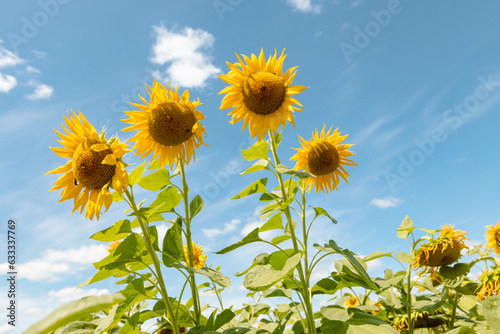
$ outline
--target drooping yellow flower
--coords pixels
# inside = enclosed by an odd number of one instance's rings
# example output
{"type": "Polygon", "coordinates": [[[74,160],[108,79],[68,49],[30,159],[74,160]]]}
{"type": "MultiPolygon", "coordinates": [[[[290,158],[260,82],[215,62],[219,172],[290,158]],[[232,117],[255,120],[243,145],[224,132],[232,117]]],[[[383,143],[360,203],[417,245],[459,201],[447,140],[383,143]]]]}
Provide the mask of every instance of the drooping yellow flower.
{"type": "MultiPolygon", "coordinates": [[[[192,242],[193,254],[193,267],[197,269],[199,269],[205,266],[206,264],[207,255],[203,255],[203,249],[201,245],[197,244],[196,246],[194,242],[192,242]]],[[[186,264],[189,265],[189,257],[187,244],[186,243],[183,247],[186,260],[186,264]]]]}
{"type": "Polygon", "coordinates": [[[344,304],[347,308],[351,307],[355,307],[359,305],[360,305],[360,303],[357,297],[351,293],[349,293],[347,294],[351,296],[344,302],[344,304]]]}
{"type": "Polygon", "coordinates": [[[128,177],[124,164],[121,160],[122,156],[129,151],[126,144],[120,142],[117,137],[107,140],[102,132],[98,134],[94,127],[87,121],[80,111],[78,115],[74,111],[68,117],[64,117],[67,128],[62,124],[65,134],[55,131],[62,140],[56,140],[64,146],[60,148],[50,148],[59,156],[70,159],[66,164],[45,174],[63,174],[55,183],[51,191],[63,188],[60,202],[71,199],[75,200],[73,212],[77,210],[83,211],[86,206],[85,217],[92,220],[95,214],[98,221],[103,207],[108,210],[112,202],[112,196],[109,190],[111,186],[116,191],[122,194],[128,184],[128,177]]]}
{"type": "Polygon", "coordinates": [[[494,252],[498,255],[500,255],[500,221],[497,222],[499,223],[495,226],[487,226],[487,232],[485,236],[487,240],[486,250],[487,249],[493,249],[494,252]]]}
{"type": "Polygon", "coordinates": [[[265,137],[269,129],[276,134],[281,124],[285,128],[286,120],[294,125],[293,112],[297,110],[303,110],[293,105],[303,106],[291,95],[298,94],[309,87],[292,85],[296,72],[296,67],[290,68],[283,75],[282,68],[285,57],[284,50],[278,59],[277,52],[266,60],[262,49],[258,58],[254,53],[249,57],[242,55],[244,61],[236,54],[239,62],[234,64],[227,62],[230,71],[225,75],[218,75],[221,79],[230,85],[218,93],[225,94],[221,104],[220,110],[235,108],[227,115],[232,116],[230,123],[235,123],[243,120],[243,131],[248,125],[251,138],[257,136],[259,140],[265,137]]]}
{"type": "Polygon", "coordinates": [[[500,266],[495,266],[491,270],[487,270],[482,273],[479,277],[480,282],[481,282],[478,288],[479,291],[477,292],[476,299],[483,300],[488,297],[494,295],[500,295],[500,266]]]}
{"type": "Polygon", "coordinates": [[[290,160],[297,160],[294,170],[304,170],[316,177],[304,178],[304,186],[306,190],[310,191],[314,185],[317,194],[320,190],[327,192],[331,190],[336,190],[341,177],[348,183],[347,176],[351,175],[345,170],[344,166],[355,166],[358,164],[347,158],[355,154],[347,149],[353,144],[340,144],[348,135],[341,136],[337,128],[332,134],[331,127],[325,135],[325,125],[320,135],[316,129],[310,141],[306,141],[303,137],[299,137],[302,148],[298,149],[293,148],[298,151],[290,160]]]}
{"type": "Polygon", "coordinates": [[[432,239],[428,242],[420,246],[415,252],[415,257],[413,261],[413,267],[416,268],[423,266],[434,267],[449,265],[455,262],[460,258],[462,248],[469,248],[464,242],[464,240],[468,240],[465,236],[466,232],[461,230],[454,230],[454,225],[444,225],[440,232],[440,236],[436,239],[432,239]]]}
{"type": "Polygon", "coordinates": [[[173,166],[180,157],[187,165],[191,159],[195,160],[195,151],[203,142],[203,135],[207,133],[199,121],[204,119],[204,115],[195,108],[203,103],[196,101],[189,101],[190,95],[188,89],[179,97],[178,86],[173,90],[170,86],[166,87],[155,80],[152,87],[145,86],[150,98],[149,102],[139,95],[144,104],[129,103],[140,109],[124,112],[129,118],[122,121],[133,125],[121,130],[126,131],[140,130],[137,134],[128,141],[135,142],[133,149],[137,149],[136,155],[141,155],[141,159],[153,153],[151,163],[158,158],[160,167],[167,165],[173,166]]]}
{"type": "Polygon", "coordinates": [[[114,250],[121,244],[123,240],[117,240],[119,241],[114,241],[109,244],[109,245],[110,246],[105,249],[110,253],[114,251],[112,250],[114,250]]]}

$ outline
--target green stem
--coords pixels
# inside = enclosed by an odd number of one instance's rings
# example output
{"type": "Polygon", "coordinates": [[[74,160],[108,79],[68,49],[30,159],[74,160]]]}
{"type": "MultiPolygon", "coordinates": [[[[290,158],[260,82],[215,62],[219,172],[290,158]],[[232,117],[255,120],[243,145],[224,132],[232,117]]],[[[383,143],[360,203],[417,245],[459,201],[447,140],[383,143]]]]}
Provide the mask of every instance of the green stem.
{"type": "Polygon", "coordinates": [[[456,290],[455,293],[452,312],[451,318],[450,325],[448,329],[451,330],[454,328],[455,319],[457,306],[458,306],[459,295],[460,295],[456,290]]]}
{"type": "MultiPolygon", "coordinates": [[[[185,211],[186,238],[188,254],[188,266],[194,269],[194,253],[192,244],[191,231],[191,219],[189,209],[189,200],[188,196],[189,190],[186,179],[183,160],[179,158],[178,161],[180,167],[182,179],[183,186],[183,190],[182,192],[184,201],[185,211]]],[[[201,315],[199,298],[195,278],[195,274],[190,271],[190,284],[193,302],[194,312],[196,321],[196,325],[200,324],[200,319],[201,315]]]]}
{"type": "MultiPolygon", "coordinates": [[[[153,248],[150,237],[146,222],[144,222],[142,218],[138,216],[137,218],[142,231],[145,242],[147,249],[151,256],[156,271],[156,275],[158,279],[160,286],[160,292],[166,307],[168,317],[172,326],[174,334],[179,334],[179,327],[171,305],[162,275],[160,263],[155,251],[153,248]]],[[[129,201],[130,206],[134,211],[138,211],[134,198],[127,188],[125,193],[129,201]]]]}
{"type": "Polygon", "coordinates": [[[412,297],[411,292],[412,288],[411,281],[411,274],[412,266],[410,262],[408,269],[407,291],[407,299],[408,307],[407,305],[408,321],[409,329],[408,334],[413,334],[413,323],[411,314],[412,306],[412,297]]]}
{"type": "MultiPolygon", "coordinates": [[[[303,299],[308,326],[310,334],[315,334],[317,333],[315,325],[313,309],[312,308],[312,300],[307,280],[301,262],[298,262],[297,268],[302,286],[301,291],[303,299]]],[[[292,221],[290,209],[287,205],[284,210],[288,225],[294,249],[296,252],[300,252],[292,221]]],[[[280,164],[280,162],[277,151],[272,132],[269,130],[269,135],[273,157],[276,165],[280,164]]],[[[284,186],[282,174],[276,170],[284,204],[288,201],[288,196],[284,186]]],[[[304,245],[304,253],[308,252],[307,251],[306,245],[304,245]]]]}

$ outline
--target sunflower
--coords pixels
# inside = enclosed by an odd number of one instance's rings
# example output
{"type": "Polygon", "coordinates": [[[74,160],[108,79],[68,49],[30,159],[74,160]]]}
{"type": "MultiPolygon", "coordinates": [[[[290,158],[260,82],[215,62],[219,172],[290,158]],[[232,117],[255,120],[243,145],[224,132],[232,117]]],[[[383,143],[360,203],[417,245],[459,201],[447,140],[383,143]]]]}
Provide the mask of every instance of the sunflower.
{"type": "Polygon", "coordinates": [[[175,92],[170,86],[166,87],[155,80],[152,87],[145,86],[150,98],[150,103],[139,95],[144,104],[129,103],[140,109],[124,112],[129,118],[122,121],[133,125],[121,130],[126,131],[140,130],[137,134],[128,141],[135,142],[133,149],[137,149],[136,155],[141,154],[141,159],[153,152],[152,162],[159,158],[160,167],[167,165],[173,166],[180,157],[187,165],[191,158],[195,159],[195,151],[203,142],[203,134],[206,134],[204,128],[199,121],[204,119],[204,115],[195,108],[202,104],[198,101],[189,101],[190,93],[186,89],[180,97],[177,85],[175,92]]]}
{"type": "MultiPolygon", "coordinates": [[[[206,264],[207,255],[203,255],[203,249],[200,244],[196,245],[193,241],[192,243],[193,253],[194,262],[193,263],[193,267],[197,269],[199,269],[205,266],[206,264]]],[[[187,265],[189,265],[189,257],[187,245],[186,243],[183,247],[187,265]]]]}
{"type": "Polygon", "coordinates": [[[344,305],[348,308],[356,307],[356,306],[360,305],[359,299],[351,293],[348,293],[349,298],[344,302],[344,305]]]}
{"type": "Polygon", "coordinates": [[[294,149],[298,151],[290,160],[297,160],[294,170],[303,170],[315,176],[304,179],[304,186],[309,192],[314,185],[317,194],[320,190],[327,192],[331,190],[336,190],[340,180],[339,175],[348,183],[347,176],[351,175],[345,170],[344,166],[355,166],[358,164],[347,158],[355,154],[347,149],[353,144],[340,144],[348,135],[340,136],[338,128],[331,134],[331,127],[325,135],[325,125],[320,135],[316,129],[310,142],[299,136],[302,149],[294,149]]]}
{"type": "Polygon", "coordinates": [[[486,298],[493,295],[500,295],[500,266],[494,266],[491,271],[487,270],[479,276],[480,284],[478,288],[479,291],[477,292],[476,299],[484,300],[486,298]]]}
{"type": "Polygon", "coordinates": [[[294,125],[293,112],[297,110],[303,110],[293,105],[303,106],[291,95],[298,94],[309,87],[292,85],[296,72],[296,67],[290,68],[283,74],[282,69],[285,56],[283,51],[278,59],[276,49],[274,56],[269,56],[267,63],[262,49],[258,57],[253,53],[250,58],[242,54],[244,61],[236,54],[239,62],[234,64],[227,62],[230,71],[225,75],[218,75],[221,79],[230,85],[218,93],[225,94],[221,104],[220,110],[235,108],[227,115],[232,117],[230,123],[235,123],[243,120],[243,131],[248,125],[251,138],[257,136],[259,140],[265,137],[270,128],[274,134],[282,124],[284,129],[287,120],[294,125]]]}
{"type": "Polygon", "coordinates": [[[117,137],[107,140],[102,132],[98,134],[95,129],[85,118],[80,111],[78,115],[72,111],[72,115],[68,112],[68,117],[64,117],[67,128],[62,124],[65,134],[55,131],[62,140],[56,140],[64,146],[60,148],[50,148],[59,156],[70,159],[66,164],[45,174],[63,174],[50,190],[57,190],[63,188],[60,202],[70,199],[74,199],[74,207],[73,211],[78,210],[82,211],[86,206],[85,217],[92,220],[95,214],[98,221],[103,205],[108,210],[112,202],[112,196],[109,190],[110,186],[121,195],[128,184],[128,176],[125,169],[125,165],[121,160],[122,156],[131,150],[126,149],[128,145],[121,143],[117,137]]]}
{"type": "Polygon", "coordinates": [[[486,248],[489,249],[493,249],[496,254],[500,256],[500,221],[497,222],[499,223],[495,226],[486,226],[488,227],[487,232],[485,236],[487,239],[487,243],[486,248]]]}
{"type": "Polygon", "coordinates": [[[119,241],[114,241],[110,243],[108,248],[105,249],[110,253],[111,253],[121,244],[123,240],[117,240],[119,241]]]}
{"type": "Polygon", "coordinates": [[[455,262],[460,258],[462,248],[469,248],[464,242],[464,240],[468,240],[465,236],[466,232],[461,230],[454,230],[454,225],[445,225],[441,230],[439,238],[435,239],[431,239],[428,243],[421,245],[415,252],[415,257],[413,261],[413,267],[416,268],[423,266],[434,267],[449,265],[455,262]]]}

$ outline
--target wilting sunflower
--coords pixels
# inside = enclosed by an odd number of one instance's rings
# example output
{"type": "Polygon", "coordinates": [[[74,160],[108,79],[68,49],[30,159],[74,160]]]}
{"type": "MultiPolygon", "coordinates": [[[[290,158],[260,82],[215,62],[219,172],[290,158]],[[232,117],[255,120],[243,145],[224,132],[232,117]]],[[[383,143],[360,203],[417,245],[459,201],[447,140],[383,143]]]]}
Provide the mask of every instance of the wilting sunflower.
{"type": "MultiPolygon", "coordinates": [[[[193,254],[194,259],[193,263],[193,267],[197,269],[199,269],[205,266],[206,264],[207,255],[203,255],[203,249],[201,245],[197,244],[196,246],[194,242],[192,242],[193,254]]],[[[183,247],[186,260],[186,263],[189,264],[189,257],[187,245],[186,243],[183,247]]]]}
{"type": "Polygon", "coordinates": [[[297,110],[303,110],[293,105],[303,106],[291,95],[297,94],[308,88],[300,85],[292,85],[296,72],[296,67],[290,68],[283,75],[282,68],[285,57],[284,50],[278,59],[277,52],[266,60],[262,49],[258,57],[253,53],[250,58],[242,54],[244,61],[236,54],[239,62],[234,64],[227,62],[230,71],[225,75],[218,75],[221,79],[230,85],[218,93],[227,94],[222,101],[220,110],[235,108],[227,115],[232,116],[230,123],[235,123],[243,120],[243,131],[248,125],[251,138],[257,136],[259,140],[265,137],[269,129],[276,133],[281,124],[285,127],[287,120],[294,125],[293,112],[297,110]]]}
{"type": "Polygon", "coordinates": [[[476,299],[484,300],[486,298],[493,295],[500,295],[500,266],[495,266],[491,270],[487,270],[479,276],[480,284],[478,288],[479,291],[477,292],[476,299]]]}
{"type": "Polygon", "coordinates": [[[105,249],[110,253],[111,253],[121,244],[123,240],[117,240],[119,241],[114,241],[109,244],[109,245],[110,246],[105,249]]]}
{"type": "Polygon", "coordinates": [[[468,240],[465,236],[466,232],[461,230],[454,230],[454,225],[444,225],[437,239],[432,239],[425,244],[422,244],[415,252],[416,256],[413,260],[413,267],[416,268],[423,266],[434,267],[449,265],[455,262],[460,258],[462,248],[469,248],[464,242],[464,240],[468,240]]]}
{"type": "Polygon", "coordinates": [[[159,158],[160,167],[167,165],[173,166],[180,157],[187,165],[191,158],[195,159],[195,151],[203,142],[204,127],[199,123],[205,116],[195,108],[202,104],[198,101],[189,101],[190,95],[188,89],[179,97],[178,85],[174,91],[170,86],[166,87],[155,80],[152,87],[145,86],[150,98],[150,103],[139,95],[144,104],[129,103],[140,109],[124,112],[129,118],[122,121],[133,125],[121,130],[126,131],[140,130],[137,134],[128,141],[135,142],[133,149],[137,149],[136,155],[140,154],[142,159],[153,152],[152,162],[159,158]]]}
{"type": "Polygon", "coordinates": [[[70,159],[66,164],[45,174],[63,174],[50,190],[63,189],[60,202],[70,199],[74,199],[74,207],[73,211],[78,210],[82,211],[86,206],[85,217],[92,220],[95,215],[98,221],[103,205],[108,210],[112,202],[112,196],[109,190],[110,187],[121,194],[128,185],[128,176],[125,169],[125,165],[121,160],[122,156],[131,150],[126,149],[128,145],[121,143],[117,137],[106,141],[103,131],[98,134],[95,129],[85,118],[80,111],[78,115],[72,110],[72,114],[68,114],[68,118],[64,117],[67,128],[62,124],[65,134],[55,131],[62,140],[56,140],[62,144],[62,148],[50,148],[59,156],[70,159]]]}
{"type": "Polygon", "coordinates": [[[337,128],[332,134],[331,127],[325,135],[325,125],[320,135],[316,129],[310,142],[299,136],[302,149],[294,149],[298,151],[290,160],[297,160],[294,170],[304,170],[316,177],[304,178],[304,185],[306,190],[310,191],[314,185],[317,194],[320,190],[327,192],[331,190],[336,190],[340,180],[339,175],[348,183],[347,176],[351,175],[345,170],[344,166],[355,166],[358,164],[347,158],[355,154],[347,149],[353,144],[340,144],[348,135],[341,136],[337,128]]]}
{"type": "Polygon", "coordinates": [[[487,249],[493,249],[493,250],[496,254],[500,255],[500,221],[497,222],[499,223],[495,226],[486,226],[488,227],[487,232],[485,236],[487,240],[486,250],[487,249]]]}

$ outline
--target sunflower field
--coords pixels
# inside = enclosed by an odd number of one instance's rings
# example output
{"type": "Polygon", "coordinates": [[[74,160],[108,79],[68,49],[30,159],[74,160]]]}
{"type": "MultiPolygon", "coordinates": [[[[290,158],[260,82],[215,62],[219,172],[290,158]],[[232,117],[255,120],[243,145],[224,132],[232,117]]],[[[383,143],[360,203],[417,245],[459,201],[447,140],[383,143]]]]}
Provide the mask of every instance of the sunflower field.
{"type": "Polygon", "coordinates": [[[448,224],[434,231],[406,216],[393,234],[396,241],[408,246],[406,252],[374,252],[364,257],[345,247],[341,239],[318,243],[310,237],[318,217],[337,225],[337,220],[325,209],[307,204],[312,197],[337,192],[339,183],[349,184],[350,173],[357,165],[353,145],[335,124],[324,124],[320,121],[310,134],[299,134],[294,154],[288,162],[280,159],[280,153],[291,148],[281,146],[285,126],[294,127],[294,113],[303,109],[299,101],[301,92],[313,88],[293,83],[298,67],[284,68],[285,50],[266,56],[262,50],[249,56],[236,54],[235,62],[227,62],[228,72],[218,77],[228,85],[219,94],[223,95],[219,108],[228,111],[229,123],[241,123],[243,131],[247,130],[254,141],[240,152],[248,164],[242,175],[252,174],[254,181],[227,201],[245,199],[257,207],[262,224],[235,243],[222,241],[216,253],[221,255],[262,244],[269,246],[272,252],[260,254],[253,258],[240,258],[248,269],[233,274],[243,279],[243,287],[254,303],[227,305],[224,300],[233,275],[230,267],[208,266],[202,240],[193,240],[193,224],[203,218],[204,198],[190,190],[186,170],[196,163],[196,151],[201,148],[209,150],[205,142],[204,114],[200,111],[201,101],[192,97],[189,92],[155,80],[145,87],[139,103],[130,103],[130,110],[125,111],[123,131],[132,132],[134,137],[125,142],[97,130],[80,111],[70,111],[64,118],[61,130],[55,130],[60,146],[50,148],[55,154],[68,160],[65,164],[47,173],[59,175],[51,190],[60,192],[60,201],[73,201],[73,211],[91,221],[100,219],[112,205],[122,206],[124,211],[114,224],[90,236],[93,240],[107,244],[108,255],[94,264],[96,274],[80,284],[79,288],[112,279],[118,279],[115,293],[81,298],[57,309],[45,319],[31,325],[25,334],[98,334],[152,333],[144,325],[154,323],[154,333],[223,334],[298,334],[337,333],[341,334],[386,333],[500,333],[500,223],[486,227],[485,246],[468,247],[467,232],[448,224]],[[383,257],[394,263],[394,269],[385,269],[383,277],[373,277],[368,270],[370,262],[383,257]],[[315,273],[319,263],[330,260],[336,269],[318,279],[315,273]],[[167,291],[172,271],[184,277],[177,292],[167,291]],[[217,304],[207,304],[203,298],[208,294],[216,296],[217,304]],[[142,161],[137,165],[127,164],[127,158],[134,155],[142,161]],[[158,223],[167,223],[169,229],[163,234],[157,228],[158,223]],[[327,297],[328,303],[319,304],[314,300],[320,296],[327,297]],[[143,200],[146,192],[156,199],[151,201],[143,200]],[[266,238],[266,231],[274,231],[273,238],[266,238]]]}

